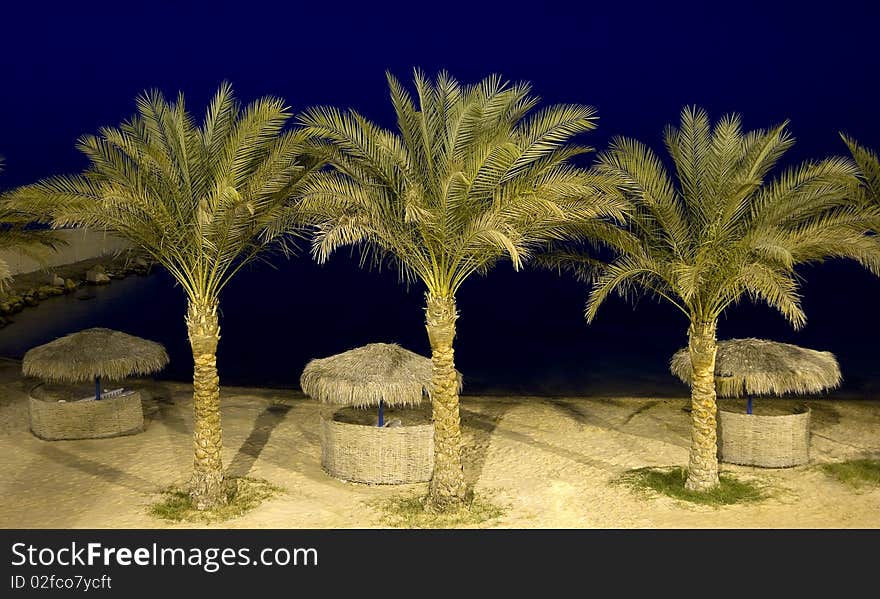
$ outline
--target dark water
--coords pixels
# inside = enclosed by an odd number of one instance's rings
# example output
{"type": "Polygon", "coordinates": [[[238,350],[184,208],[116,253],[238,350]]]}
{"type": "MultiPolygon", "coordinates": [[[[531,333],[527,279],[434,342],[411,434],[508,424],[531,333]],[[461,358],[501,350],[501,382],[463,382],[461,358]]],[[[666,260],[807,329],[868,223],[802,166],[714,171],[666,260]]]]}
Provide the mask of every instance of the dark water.
{"type": "MultiPolygon", "coordinates": [[[[667,372],[669,356],[685,344],[687,323],[675,309],[644,297],[633,306],[615,298],[602,308],[595,323],[587,326],[582,318],[586,288],[571,280],[545,271],[514,272],[504,264],[487,277],[469,280],[460,291],[456,362],[464,375],[467,393],[578,394],[624,393],[681,396],[687,389],[667,372]]],[[[297,387],[299,374],[307,361],[371,342],[395,342],[425,355],[430,353],[424,328],[421,290],[400,285],[394,273],[361,271],[346,255],[321,268],[304,259],[276,261],[277,269],[261,263],[241,273],[224,292],[221,302],[221,340],[218,356],[221,379],[225,384],[297,387]]],[[[719,327],[719,337],[759,336],[835,352],[840,361],[845,383],[839,394],[876,398],[880,389],[877,373],[880,281],[853,265],[833,264],[805,269],[804,297],[810,324],[796,333],[777,314],[746,302],[730,311],[719,327]]],[[[164,343],[172,362],[158,377],[183,381],[191,378],[192,362],[186,337],[184,295],[168,274],[160,270],[147,277],[130,277],[104,287],[87,288],[96,297],[83,301],[72,295],[47,300],[14,316],[15,323],[0,331],[0,356],[19,357],[31,347],[85,327],[105,326],[164,343]]]]}

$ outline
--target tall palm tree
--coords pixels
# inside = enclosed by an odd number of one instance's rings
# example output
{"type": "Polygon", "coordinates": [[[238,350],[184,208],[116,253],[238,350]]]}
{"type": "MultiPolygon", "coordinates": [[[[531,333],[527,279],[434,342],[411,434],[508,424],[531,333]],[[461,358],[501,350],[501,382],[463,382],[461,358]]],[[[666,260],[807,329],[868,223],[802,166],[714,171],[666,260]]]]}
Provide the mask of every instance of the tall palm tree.
{"type": "Polygon", "coordinates": [[[617,137],[594,165],[595,172],[619,179],[618,192],[634,206],[623,237],[612,241],[615,256],[601,264],[583,253],[561,252],[547,261],[571,269],[592,282],[585,314],[590,322],[605,299],[615,291],[625,296],[641,290],[668,301],[688,318],[689,351],[693,369],[691,397],[692,436],[686,485],[691,490],[706,491],[718,485],[716,434],[716,395],[714,381],[717,321],[725,310],[744,296],[777,309],[796,329],[804,324],[795,265],[837,257],[853,258],[877,273],[880,269],[880,243],[869,233],[878,214],[848,200],[856,171],[851,161],[837,157],[803,163],[769,180],[770,171],[794,142],[784,123],[771,129],[743,132],[739,115],[726,116],[712,126],[704,109],[684,108],[679,128],[667,127],[664,140],[676,172],[671,176],[658,155],[638,141],[617,137]]]}
{"type": "Polygon", "coordinates": [[[432,353],[432,403],[434,426],[435,465],[426,506],[437,511],[460,505],[467,495],[462,468],[458,385],[452,350],[457,318],[456,293],[473,273],[486,273],[500,258],[509,258],[517,270],[546,240],[561,239],[568,220],[592,225],[594,235],[617,230],[608,220],[622,217],[622,202],[610,193],[596,194],[605,179],[573,166],[568,160],[589,150],[571,142],[573,137],[596,127],[594,109],[579,105],[556,105],[533,111],[538,102],[527,84],[508,84],[495,75],[473,85],[463,85],[444,72],[431,81],[417,69],[414,76],[415,99],[395,77],[388,75],[391,99],[397,118],[397,132],[384,129],[355,112],[326,107],[305,111],[299,121],[306,131],[327,141],[332,168],[309,182],[302,206],[314,219],[313,257],[323,264],[339,246],[354,245],[362,249],[362,264],[390,262],[398,267],[403,279],[421,281],[426,291],[426,326],[432,353]]]}
{"type": "MultiPolygon", "coordinates": [[[[38,217],[18,208],[2,204],[0,208],[0,251],[10,250],[29,257],[41,262],[45,260],[48,253],[65,244],[53,231],[30,226],[38,217]]],[[[0,291],[7,289],[12,277],[11,270],[5,260],[0,259],[0,291]]],[[[4,167],[4,159],[0,156],[0,173],[4,167]]]]}
{"type": "Polygon", "coordinates": [[[855,195],[859,200],[875,205],[880,205],[880,156],[872,150],[859,144],[854,138],[841,134],[842,138],[848,147],[852,157],[858,166],[860,185],[855,195]]]}
{"type": "Polygon", "coordinates": [[[283,130],[291,115],[281,99],[266,97],[241,108],[228,83],[223,83],[214,97],[200,126],[186,110],[182,94],[171,103],[158,92],[149,92],[137,98],[137,114],[117,128],[104,128],[79,140],[78,147],[92,164],[82,175],[53,177],[15,191],[11,199],[43,211],[56,226],[76,225],[111,231],[141,247],[168,270],[185,292],[188,300],[186,323],[193,356],[194,462],[190,494],[197,509],[212,508],[227,501],[223,481],[219,380],[215,359],[219,338],[218,304],[221,290],[244,265],[270,245],[287,249],[286,229],[296,208],[289,200],[318,165],[307,151],[308,137],[300,131],[283,130]]]}

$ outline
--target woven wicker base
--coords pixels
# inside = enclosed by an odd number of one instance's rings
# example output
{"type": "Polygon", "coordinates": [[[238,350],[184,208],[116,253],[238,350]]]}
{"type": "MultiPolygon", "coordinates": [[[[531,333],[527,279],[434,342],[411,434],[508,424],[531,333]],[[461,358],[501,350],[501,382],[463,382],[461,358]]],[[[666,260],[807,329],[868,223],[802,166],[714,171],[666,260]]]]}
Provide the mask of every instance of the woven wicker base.
{"type": "Polygon", "coordinates": [[[748,414],[719,410],[718,415],[718,435],[719,459],[724,462],[736,464],[774,468],[789,467],[809,463],[810,429],[810,409],[803,405],[796,413],[781,415],[766,415],[748,414]]]}
{"type": "Polygon", "coordinates": [[[104,438],[135,434],[143,431],[144,423],[140,392],[136,392],[130,395],[99,400],[59,402],[51,399],[46,400],[35,397],[32,390],[29,399],[30,427],[34,435],[45,440],[64,440],[104,438]]]}
{"type": "Polygon", "coordinates": [[[401,484],[423,482],[430,479],[433,468],[433,425],[429,424],[391,428],[343,423],[326,416],[321,418],[322,465],[326,472],[336,478],[355,482],[375,484],[401,484]]]}

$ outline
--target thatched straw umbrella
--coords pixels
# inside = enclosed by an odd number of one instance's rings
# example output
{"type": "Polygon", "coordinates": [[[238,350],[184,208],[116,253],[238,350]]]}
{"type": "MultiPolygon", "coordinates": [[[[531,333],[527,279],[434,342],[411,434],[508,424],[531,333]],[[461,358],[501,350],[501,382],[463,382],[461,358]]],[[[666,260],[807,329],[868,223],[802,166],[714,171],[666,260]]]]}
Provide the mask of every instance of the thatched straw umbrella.
{"type": "Polygon", "coordinates": [[[162,344],[105,328],[91,328],[68,335],[29,350],[23,358],[22,369],[24,375],[37,377],[52,381],[75,383],[95,380],[96,399],[101,399],[101,377],[117,380],[133,374],[148,374],[162,369],[169,361],[167,354],[162,344]]]}
{"type": "MultiPolygon", "coordinates": [[[[804,394],[821,392],[838,386],[842,380],[838,362],[831,352],[812,350],[789,344],[759,339],[748,338],[718,341],[715,368],[716,391],[720,397],[740,397],[744,395],[748,398],[747,413],[752,414],[752,395],[782,395],[788,393],[804,394]]],[[[688,348],[683,348],[673,355],[670,365],[671,372],[687,384],[691,384],[692,370],[688,348]]]]}
{"type": "MultiPolygon", "coordinates": [[[[424,396],[431,394],[431,360],[401,347],[397,344],[373,343],[329,357],[311,360],[304,369],[300,379],[301,390],[322,403],[360,407],[379,406],[378,427],[384,426],[384,406],[412,406],[420,404],[424,396]]],[[[461,386],[461,376],[459,372],[459,386],[461,386]]]]}

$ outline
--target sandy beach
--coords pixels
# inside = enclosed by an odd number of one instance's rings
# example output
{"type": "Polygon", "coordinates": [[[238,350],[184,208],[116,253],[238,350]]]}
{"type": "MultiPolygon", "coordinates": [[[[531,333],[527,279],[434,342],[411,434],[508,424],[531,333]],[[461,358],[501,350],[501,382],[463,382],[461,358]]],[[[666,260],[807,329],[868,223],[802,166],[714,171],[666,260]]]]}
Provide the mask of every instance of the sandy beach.
{"type": "MultiPolygon", "coordinates": [[[[817,466],[824,462],[880,455],[880,400],[812,400],[812,463],[801,467],[773,470],[724,465],[722,470],[763,483],[771,496],[760,503],[716,508],[687,504],[667,498],[641,496],[613,481],[629,468],[686,464],[690,416],[682,410],[686,399],[633,397],[466,397],[462,398],[466,477],[477,493],[506,508],[502,517],[485,523],[485,527],[516,528],[880,528],[880,490],[856,490],[831,478],[817,466]]],[[[33,382],[21,378],[18,362],[3,360],[0,369],[0,528],[159,528],[187,526],[159,520],[147,514],[147,507],[167,485],[185,482],[191,467],[191,387],[181,383],[136,381],[144,394],[145,431],[138,435],[98,440],[44,442],[29,433],[26,391],[33,382]]],[[[209,526],[224,528],[364,528],[385,526],[374,502],[381,497],[422,494],[425,485],[371,486],[341,482],[330,477],[320,468],[319,404],[294,391],[223,388],[224,461],[231,475],[263,478],[283,488],[283,492],[243,517],[209,526]]]]}

